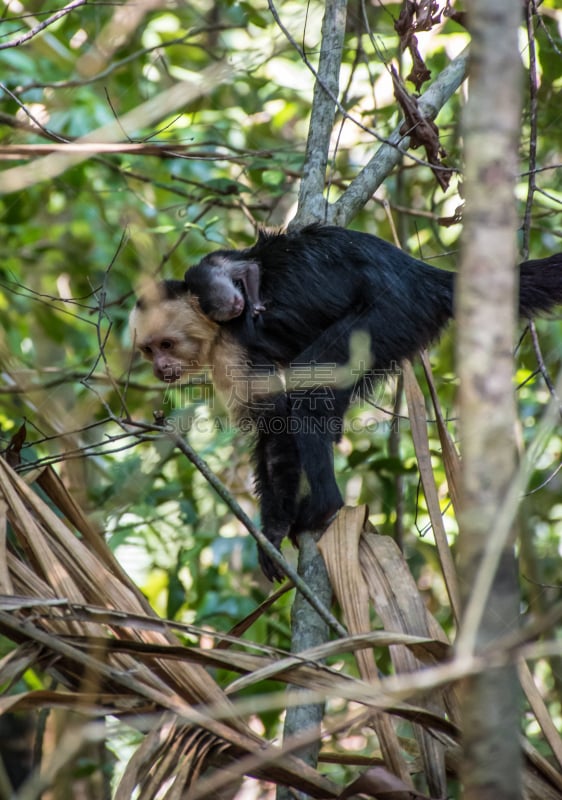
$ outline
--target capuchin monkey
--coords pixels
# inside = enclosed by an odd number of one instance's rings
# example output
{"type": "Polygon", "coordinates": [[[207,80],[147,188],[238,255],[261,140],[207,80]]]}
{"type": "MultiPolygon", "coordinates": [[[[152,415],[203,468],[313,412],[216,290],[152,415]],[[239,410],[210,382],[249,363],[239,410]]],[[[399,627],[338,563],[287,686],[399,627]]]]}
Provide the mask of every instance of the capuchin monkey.
{"type": "Polygon", "coordinates": [[[146,360],[151,361],[155,378],[170,383],[177,382],[185,375],[201,372],[205,365],[211,364],[209,352],[220,326],[204,314],[195,295],[189,292],[184,281],[174,280],[167,280],[151,286],[143,291],[130,315],[129,324],[134,343],[146,360]]]}
{"type": "MultiPolygon", "coordinates": [[[[260,265],[261,293],[266,309],[254,320],[250,307],[221,324],[207,315],[185,281],[165,281],[139,299],[129,320],[136,345],[153,366],[155,376],[170,383],[207,369],[236,422],[250,421],[256,434],[253,455],[264,535],[278,548],[285,536],[325,527],[344,502],[334,475],[333,446],[343,431],[343,416],[351,400],[368,394],[376,381],[437,339],[453,314],[454,274],[428,265],[375,236],[336,227],[312,225],[297,232],[262,234],[250,249],[219,252],[222,260],[260,265]],[[369,342],[370,359],[362,359],[364,368],[353,370],[350,360],[353,350],[352,335],[358,333],[369,342]]],[[[562,302],[562,253],[520,265],[519,314],[526,318],[562,302]]],[[[269,579],[281,579],[279,568],[260,551],[261,568],[269,579]]]]}
{"type": "Polygon", "coordinates": [[[242,292],[234,281],[239,281],[242,285],[249,303],[252,316],[256,316],[266,309],[259,297],[260,275],[258,262],[245,259],[241,260],[233,259],[228,251],[210,254],[185,273],[184,279],[189,291],[196,295],[203,312],[215,321],[224,322],[239,316],[244,310],[246,303],[242,292]]]}

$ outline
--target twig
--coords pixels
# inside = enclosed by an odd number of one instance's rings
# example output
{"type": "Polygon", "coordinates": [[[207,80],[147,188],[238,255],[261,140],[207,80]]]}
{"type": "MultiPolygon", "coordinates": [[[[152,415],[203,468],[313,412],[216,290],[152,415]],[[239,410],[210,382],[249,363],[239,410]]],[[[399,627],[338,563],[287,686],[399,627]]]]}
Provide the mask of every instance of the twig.
{"type": "Polygon", "coordinates": [[[537,187],[536,180],[537,139],[538,133],[537,123],[538,107],[538,87],[535,38],[533,26],[533,18],[536,13],[535,0],[530,0],[526,5],[526,22],[529,52],[529,70],[528,74],[530,105],[530,129],[528,187],[523,224],[523,243],[522,254],[524,259],[528,259],[532,208],[537,187]]]}
{"type": "Polygon", "coordinates": [[[140,49],[119,60],[112,61],[107,67],[93,75],[89,76],[58,81],[35,81],[24,85],[19,88],[20,95],[36,89],[65,89],[85,86],[105,79],[123,67],[153,52],[160,53],[167,48],[177,47],[188,42],[193,47],[201,46],[189,40],[202,33],[216,31],[229,31],[243,29],[241,25],[225,25],[202,26],[190,29],[188,33],[180,37],[158,42],[158,44],[140,49]]]}
{"type": "MultiPolygon", "coordinates": [[[[67,143],[68,140],[49,130],[43,126],[39,120],[29,109],[4,83],[0,83],[0,89],[12,99],[21,109],[37,129],[50,139],[54,139],[58,142],[63,143],[67,143]]],[[[35,132],[35,127],[31,129],[35,132]]]]}
{"type": "MultiPolygon", "coordinates": [[[[290,43],[299,54],[304,64],[311,72],[324,91],[330,98],[343,118],[351,121],[354,125],[368,134],[378,141],[393,149],[397,149],[400,154],[400,159],[404,154],[410,160],[421,166],[434,167],[427,161],[401,149],[400,143],[409,141],[402,134],[396,139],[393,133],[389,138],[380,135],[377,131],[365,125],[345,109],[338,98],[325,83],[322,77],[310,62],[302,48],[297,43],[283,24],[274,5],[272,0],[267,0],[270,10],[275,20],[290,43]]],[[[442,105],[448,99],[448,95],[437,107],[433,114],[428,113],[426,117],[433,119],[442,105]]],[[[451,63],[456,65],[460,56],[451,63]]],[[[465,70],[458,86],[463,81],[465,74],[465,70]]],[[[457,85],[450,94],[456,91],[457,85]]],[[[434,85],[439,83],[437,79],[434,85]]],[[[449,167],[443,169],[449,171],[449,167]]],[[[400,125],[404,124],[402,119],[400,125]]],[[[424,98],[428,95],[429,89],[424,98]]]]}
{"type": "Polygon", "coordinates": [[[529,322],[529,329],[531,336],[532,343],[538,365],[538,370],[542,376],[549,391],[553,399],[558,403],[561,416],[562,414],[562,404],[554,384],[546,367],[539,341],[535,322],[531,319],[529,322]]]}
{"type": "MultiPolygon", "coordinates": [[[[323,604],[297,573],[286,561],[281,554],[255,525],[208,465],[191,447],[186,440],[176,433],[171,431],[165,431],[164,435],[182,452],[203,476],[262,548],[283,570],[320,616],[338,636],[346,636],[347,632],[341,624],[323,604]]],[[[162,429],[157,426],[131,420],[121,421],[117,419],[115,421],[121,424],[124,430],[131,427],[146,431],[159,432],[162,436],[162,429]]]]}
{"type": "MultiPolygon", "coordinates": [[[[353,217],[357,214],[396,165],[400,163],[403,156],[412,157],[407,151],[410,139],[399,132],[404,121],[401,121],[385,142],[381,145],[368,163],[354,179],[336,202],[329,209],[328,219],[331,223],[346,226],[353,217]]],[[[467,47],[443,70],[435,81],[419,99],[418,104],[420,112],[429,119],[434,119],[440,109],[459,87],[466,76],[468,57],[467,47]]]]}
{"type": "Polygon", "coordinates": [[[504,501],[498,510],[493,525],[493,535],[489,536],[480,562],[477,576],[464,615],[463,627],[456,640],[456,647],[458,655],[465,655],[472,650],[474,639],[489,600],[489,594],[497,569],[502,550],[509,537],[519,506],[519,499],[523,494],[529,478],[557,423],[558,405],[556,398],[562,387],[562,374],[556,387],[556,395],[552,397],[540,421],[536,427],[534,437],[518,466],[517,470],[505,495],[504,501]]]}
{"type": "Polygon", "coordinates": [[[0,44],[0,50],[17,47],[33,38],[46,28],[67,14],[79,7],[87,4],[90,0],[74,0],[55,13],[44,21],[35,26],[32,30],[16,39],[0,44]]]}

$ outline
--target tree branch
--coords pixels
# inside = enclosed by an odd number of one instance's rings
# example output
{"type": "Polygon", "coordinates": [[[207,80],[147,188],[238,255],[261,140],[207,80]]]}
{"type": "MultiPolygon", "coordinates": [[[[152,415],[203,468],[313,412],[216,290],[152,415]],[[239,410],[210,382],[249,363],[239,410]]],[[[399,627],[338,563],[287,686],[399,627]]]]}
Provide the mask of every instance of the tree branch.
{"type": "Polygon", "coordinates": [[[336,109],[333,98],[338,96],[342,52],[346,21],[346,0],[327,0],[322,27],[322,35],[317,79],[315,83],[312,108],[302,178],[300,186],[297,212],[290,225],[298,228],[313,221],[326,218],[328,204],[323,195],[331,136],[335,119],[336,109]]]}
{"type": "MultiPolygon", "coordinates": [[[[285,744],[305,731],[317,732],[317,738],[297,750],[293,753],[311,766],[316,767],[320,746],[321,723],[324,715],[324,703],[304,703],[297,705],[290,705],[287,710],[283,732],[283,736],[285,744]]],[[[329,641],[330,633],[329,628],[301,593],[296,592],[291,612],[292,652],[301,652],[329,641]]],[[[299,536],[299,553],[298,572],[308,587],[325,607],[329,608],[332,602],[332,588],[323,559],[311,534],[305,533],[299,536]]],[[[289,787],[278,786],[276,800],[291,800],[295,795],[289,787]]],[[[293,687],[290,691],[294,693],[309,691],[293,687]]]]}
{"type": "Polygon", "coordinates": [[[0,50],[18,47],[35,37],[49,26],[79,7],[87,4],[89,0],[74,0],[69,3],[42,22],[37,24],[34,28],[27,33],[16,38],[0,44],[0,50]]]}
{"type": "Polygon", "coordinates": [[[340,636],[347,636],[346,630],[323,604],[316,593],[312,590],[286,561],[281,554],[269,541],[262,532],[252,521],[203,459],[193,450],[184,437],[172,431],[162,431],[158,426],[145,424],[134,420],[121,420],[114,418],[125,430],[130,427],[162,433],[181,451],[203,476],[263,549],[284,571],[295,584],[321,619],[340,636]]]}
{"type": "MultiPolygon", "coordinates": [[[[381,184],[406,153],[410,139],[399,132],[404,120],[401,120],[387,141],[381,145],[368,163],[352,182],[336,202],[329,207],[326,221],[346,227],[350,221],[363,207],[381,184]]],[[[441,108],[461,85],[466,75],[468,59],[468,47],[443,70],[435,81],[419,99],[419,109],[424,116],[434,120],[441,108]]]]}

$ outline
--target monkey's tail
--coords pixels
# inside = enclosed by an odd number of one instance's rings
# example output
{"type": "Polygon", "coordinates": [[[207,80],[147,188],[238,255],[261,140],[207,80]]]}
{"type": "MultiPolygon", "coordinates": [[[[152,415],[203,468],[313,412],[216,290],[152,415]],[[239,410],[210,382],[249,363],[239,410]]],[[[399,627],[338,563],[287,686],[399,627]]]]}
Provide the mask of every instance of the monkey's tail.
{"type": "Polygon", "coordinates": [[[548,311],[558,304],[562,304],[562,252],[542,259],[527,261],[520,264],[519,314],[523,317],[532,317],[538,313],[548,311]]]}

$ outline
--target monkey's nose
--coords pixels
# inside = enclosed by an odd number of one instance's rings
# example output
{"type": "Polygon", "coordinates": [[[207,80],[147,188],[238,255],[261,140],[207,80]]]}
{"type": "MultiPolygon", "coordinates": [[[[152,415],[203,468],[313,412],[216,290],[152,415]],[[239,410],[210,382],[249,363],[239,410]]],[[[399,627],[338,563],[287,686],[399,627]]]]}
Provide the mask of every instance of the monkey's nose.
{"type": "Polygon", "coordinates": [[[156,377],[160,380],[172,383],[180,379],[182,374],[180,365],[175,364],[165,364],[158,367],[155,370],[156,377]]]}

